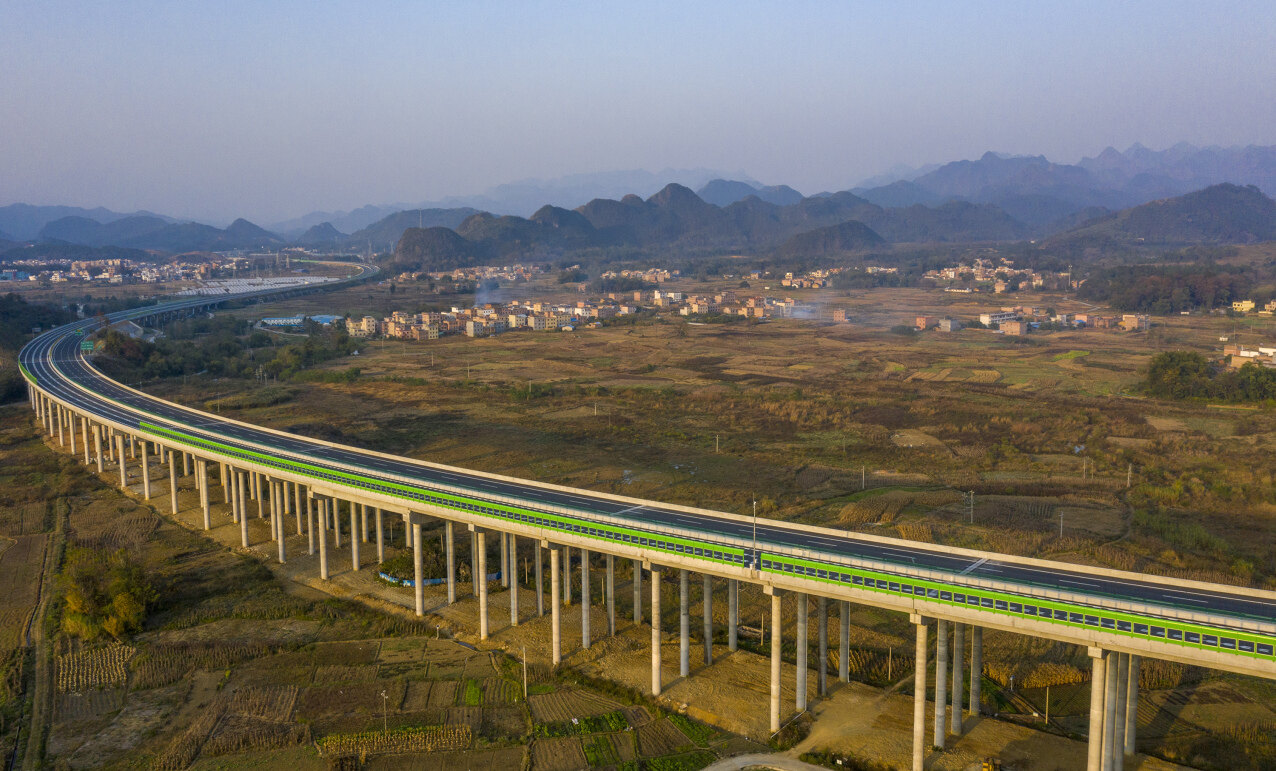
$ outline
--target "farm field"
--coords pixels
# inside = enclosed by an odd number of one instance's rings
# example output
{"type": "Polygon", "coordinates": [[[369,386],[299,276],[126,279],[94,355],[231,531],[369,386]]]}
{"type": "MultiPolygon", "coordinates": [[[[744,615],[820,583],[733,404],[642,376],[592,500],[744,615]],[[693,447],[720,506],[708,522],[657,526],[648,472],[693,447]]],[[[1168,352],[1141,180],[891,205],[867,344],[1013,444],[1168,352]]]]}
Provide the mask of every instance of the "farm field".
{"type": "MultiPolygon", "coordinates": [[[[367,343],[358,356],[359,375],[351,382],[271,385],[271,399],[238,381],[147,384],[151,392],[203,407],[210,394],[247,398],[228,411],[247,420],[385,451],[599,490],[743,512],[756,494],[762,515],[898,537],[1271,588],[1276,567],[1264,544],[1276,531],[1272,476],[1246,459],[1276,446],[1276,422],[1269,410],[1238,412],[1137,398],[1131,391],[1148,356],[1166,346],[1211,350],[1223,319],[1174,319],[1140,337],[1101,332],[1044,333],[1016,343],[983,331],[905,336],[888,331],[920,312],[968,314],[976,307],[906,289],[893,307],[878,292],[824,298],[852,310],[852,324],[793,322],[691,326],[671,318],[564,335],[509,335],[482,341],[453,338],[431,344],[367,343]]],[[[428,617],[419,622],[408,613],[411,591],[376,581],[368,548],[358,573],[340,560],[332,582],[322,586],[303,540],[290,535],[288,565],[274,566],[267,546],[231,553],[239,537],[219,503],[209,537],[198,534],[190,489],[177,522],[81,479],[82,499],[69,509],[70,539],[80,546],[141,552],[159,596],[129,654],[60,643],[56,653],[91,670],[81,690],[59,689],[48,747],[74,768],[96,755],[145,757],[167,767],[230,768],[273,760],[303,768],[327,765],[321,750],[372,752],[372,767],[433,767],[441,756],[472,767],[620,765],[657,753],[690,767],[765,734],[766,649],[757,638],[770,601],[751,587],[741,592],[742,650],[725,655],[725,591],[714,600],[716,662],[704,668],[697,626],[691,679],[678,680],[676,638],[665,635],[666,694],[660,705],[630,702],[601,681],[642,692],[650,681],[650,630],[629,621],[628,565],[618,568],[619,635],[579,648],[579,571],[564,615],[566,670],[547,672],[548,619],[534,619],[535,589],[520,576],[521,625],[508,627],[508,594],[491,586],[492,641],[477,652],[475,603],[468,593],[448,608],[438,587],[427,588],[428,617]],[[514,661],[526,647],[532,690],[526,701],[514,661]],[[430,741],[440,754],[413,760],[393,752],[430,741]],[[581,735],[563,728],[571,719],[601,720],[581,735]],[[694,719],[681,725],[665,709],[694,719]]],[[[1088,671],[1084,651],[991,632],[985,639],[985,709],[1004,719],[987,719],[935,767],[949,768],[989,751],[1030,756],[1077,744],[1062,738],[1085,724],[1088,671]],[[1029,712],[1043,707],[1051,687],[1051,725],[1037,725],[1029,712]]],[[[1140,749],[1170,761],[1223,769],[1274,757],[1260,727],[1274,721],[1268,684],[1174,665],[1147,668],[1140,707],[1140,749]]],[[[864,607],[852,610],[852,680],[818,703],[804,750],[844,747],[822,724],[876,732],[884,761],[906,746],[908,722],[864,707],[905,698],[912,667],[907,620],[864,607]]],[[[30,500],[0,513],[18,538],[53,519],[30,500]]],[[[666,585],[664,630],[676,630],[676,589],[666,585]]],[[[792,654],[786,651],[783,705],[793,715],[792,654]]],[[[607,629],[595,585],[591,626],[607,629]]],[[[403,554],[401,527],[393,529],[388,558],[403,554]]],[[[785,639],[792,640],[796,608],[785,602],[785,639]]],[[[265,542],[266,524],[250,519],[253,542],[265,542]]],[[[702,611],[698,582],[693,582],[692,616],[702,611]]],[[[436,549],[440,532],[426,527],[425,542],[436,549]]],[[[376,303],[399,302],[363,286],[376,303]]],[[[151,504],[167,512],[166,490],[151,504]]]]}

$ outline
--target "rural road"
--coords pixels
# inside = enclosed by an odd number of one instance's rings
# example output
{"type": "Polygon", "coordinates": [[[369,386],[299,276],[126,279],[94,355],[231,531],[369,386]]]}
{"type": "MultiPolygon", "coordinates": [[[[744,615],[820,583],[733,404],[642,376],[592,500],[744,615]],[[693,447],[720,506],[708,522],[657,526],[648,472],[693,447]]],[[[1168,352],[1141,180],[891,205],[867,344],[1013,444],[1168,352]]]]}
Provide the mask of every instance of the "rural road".
{"type": "Polygon", "coordinates": [[[750,768],[757,768],[774,769],[778,771],[823,771],[823,767],[810,764],[779,754],[759,754],[747,754],[721,760],[706,767],[703,771],[739,771],[750,768]]]}

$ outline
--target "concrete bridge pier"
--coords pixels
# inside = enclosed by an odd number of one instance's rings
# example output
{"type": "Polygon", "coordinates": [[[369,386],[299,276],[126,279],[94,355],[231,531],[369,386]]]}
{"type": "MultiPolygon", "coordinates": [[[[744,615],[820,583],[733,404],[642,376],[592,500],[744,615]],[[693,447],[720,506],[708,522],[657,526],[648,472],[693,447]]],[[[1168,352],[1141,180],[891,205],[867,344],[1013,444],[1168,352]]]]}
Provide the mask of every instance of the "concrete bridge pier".
{"type": "Polygon", "coordinates": [[[534,577],[536,589],[537,617],[543,617],[544,613],[544,595],[542,542],[538,540],[535,545],[534,550],[534,560],[535,564],[534,577]]]}
{"type": "MultiPolygon", "coordinates": [[[[123,434],[117,434],[115,438],[118,449],[117,453],[120,478],[120,485],[122,489],[127,489],[127,466],[123,449],[124,443],[123,434]]],[[[61,423],[59,423],[59,430],[61,433],[61,423]]]]}
{"type": "Polygon", "coordinates": [[[679,649],[680,677],[689,677],[689,575],[687,569],[680,569],[679,573],[680,623],[680,645],[679,649]]]}
{"type": "Polygon", "coordinates": [[[200,458],[197,462],[197,468],[200,497],[200,501],[203,517],[203,526],[206,531],[211,529],[211,510],[209,484],[207,470],[207,461],[200,458]]]}
{"type": "Polygon", "coordinates": [[[306,500],[307,524],[308,546],[308,555],[314,556],[316,549],[315,537],[316,539],[315,520],[315,499],[309,494],[306,500]]]}
{"type": "Polygon", "coordinates": [[[571,548],[568,546],[562,546],[562,584],[563,602],[565,606],[570,606],[572,602],[570,569],[571,565],[571,548]]]}
{"type": "Polygon", "coordinates": [[[83,451],[84,462],[86,466],[91,464],[89,441],[89,423],[86,417],[81,417],[81,432],[83,451]]]}
{"type": "Polygon", "coordinates": [[[508,576],[511,626],[515,627],[519,626],[519,608],[518,595],[519,587],[517,579],[517,549],[516,536],[511,533],[502,538],[503,542],[508,539],[507,559],[502,568],[503,575],[508,576]]]}
{"type": "MultiPolygon", "coordinates": [[[[224,462],[219,462],[219,481],[223,492],[224,504],[231,504],[231,495],[230,486],[228,479],[227,464],[224,462]]],[[[145,458],[145,451],[143,442],[143,458],[145,458]]]]}
{"type": "Polygon", "coordinates": [[[972,624],[971,637],[971,653],[970,714],[976,717],[980,715],[981,709],[981,693],[983,664],[982,659],[982,627],[972,624]]]}
{"type": "Polygon", "coordinates": [[[796,681],[795,685],[796,703],[796,709],[800,713],[808,707],[807,695],[808,655],[809,651],[808,636],[808,595],[804,593],[796,593],[795,597],[797,604],[796,647],[796,681]]]}
{"type": "MultiPolygon", "coordinates": [[[[661,638],[661,583],[660,568],[652,563],[651,568],[651,609],[652,667],[652,696],[659,696],[662,691],[662,661],[661,638]]],[[[637,603],[635,614],[637,618],[636,624],[641,622],[641,603],[637,603]]],[[[637,565],[635,586],[641,580],[641,563],[637,565]]]]}
{"type": "Polygon", "coordinates": [[[591,588],[589,572],[589,551],[582,548],[580,552],[581,558],[581,583],[582,587],[581,598],[581,624],[582,648],[588,650],[591,646],[591,629],[590,624],[591,598],[591,588]]]}
{"type": "Polygon", "coordinates": [[[95,425],[93,433],[94,441],[94,451],[96,458],[97,471],[100,475],[104,470],[104,461],[102,449],[102,431],[100,426],[95,425]]]}
{"type": "Polygon", "coordinates": [[[632,570],[633,574],[632,584],[633,596],[633,622],[635,626],[641,625],[643,620],[642,599],[642,580],[643,574],[642,561],[638,559],[632,560],[633,566],[632,570]]]}
{"type": "MultiPolygon", "coordinates": [[[[480,529],[475,532],[477,545],[479,617],[480,639],[487,640],[489,628],[488,621],[488,605],[487,601],[488,589],[486,557],[486,543],[485,532],[480,529]]],[[[419,525],[414,525],[413,529],[414,543],[419,554],[418,536],[420,531],[419,525]]]]}
{"type": "MultiPolygon", "coordinates": [[[[382,508],[374,507],[375,532],[377,555],[377,563],[381,565],[384,561],[384,520],[382,508]]],[[[449,575],[449,595],[454,594],[455,591],[449,575]]],[[[448,521],[448,537],[451,538],[451,523],[448,521]]],[[[451,550],[451,545],[449,541],[448,547],[449,553],[451,550]]]]}
{"type": "Polygon", "coordinates": [[[286,543],[285,522],[287,490],[284,482],[277,482],[276,487],[276,499],[279,503],[278,512],[276,516],[277,534],[277,556],[279,564],[284,564],[286,560],[286,543]]]}
{"type": "Polygon", "coordinates": [[[1126,695],[1125,728],[1123,736],[1124,740],[1124,756],[1133,757],[1136,753],[1136,722],[1139,687],[1139,674],[1141,657],[1137,655],[1127,654],[1129,660],[1127,670],[1126,695]]]}
{"type": "Polygon", "coordinates": [[[352,566],[353,572],[358,572],[360,565],[360,542],[356,535],[356,516],[355,505],[352,501],[349,505],[350,539],[352,566]]]}
{"type": "Polygon", "coordinates": [[[550,557],[550,597],[552,636],[552,662],[555,667],[561,664],[561,611],[559,599],[560,595],[560,555],[559,548],[551,544],[548,549],[550,557]]]}
{"type": "Polygon", "coordinates": [[[178,494],[177,472],[175,452],[170,449],[167,454],[169,470],[170,484],[171,510],[172,514],[176,515],[179,509],[178,494]]]}
{"type": "Polygon", "coordinates": [[[333,531],[334,539],[334,546],[339,549],[341,546],[340,520],[341,516],[340,500],[334,497],[330,499],[330,524],[333,531]]]}
{"type": "MultiPolygon", "coordinates": [[[[266,495],[263,489],[264,481],[264,474],[255,471],[252,476],[252,496],[257,504],[257,509],[258,519],[265,519],[265,501],[266,495]]],[[[170,455],[170,467],[171,465],[171,453],[170,455]]]]}
{"type": "MultiPolygon", "coordinates": [[[[925,739],[925,716],[927,684],[928,633],[927,618],[915,614],[911,619],[915,629],[914,712],[913,716],[912,767],[913,771],[924,771],[924,762],[926,750],[925,739]]],[[[848,619],[844,600],[842,619],[848,619]]]]}
{"type": "Polygon", "coordinates": [[[361,539],[362,543],[368,543],[369,539],[368,506],[365,504],[360,504],[360,511],[361,539]]]}
{"type": "MultiPolygon", "coordinates": [[[[70,446],[70,453],[73,457],[78,454],[76,435],[76,414],[73,412],[68,412],[66,420],[67,424],[67,429],[70,446]]],[[[130,445],[133,439],[130,436],[130,445]]]]}
{"type": "Polygon", "coordinates": [[[952,679],[951,732],[957,736],[961,736],[963,731],[962,717],[963,707],[965,667],[964,645],[965,625],[961,623],[953,623],[953,648],[952,679]]]}
{"type": "Polygon", "coordinates": [[[479,585],[478,542],[474,525],[469,525],[471,545],[471,566],[472,588],[472,595],[477,598],[479,595],[479,585]]]}
{"type": "MultiPolygon", "coordinates": [[[[424,616],[424,583],[423,552],[419,538],[421,525],[414,522],[411,526],[413,537],[414,587],[415,612],[416,616],[424,616]]],[[[484,604],[482,617],[483,627],[483,637],[486,638],[486,609],[484,604]]],[[[352,544],[356,539],[352,538],[352,544]]]]}
{"type": "Polygon", "coordinates": [[[738,598],[739,581],[735,579],[728,579],[728,649],[733,652],[738,649],[739,603],[738,598]]]}
{"type": "Polygon", "coordinates": [[[947,716],[947,671],[949,655],[948,642],[948,622],[942,619],[937,620],[936,641],[935,698],[933,745],[941,750],[945,749],[947,716]]]}
{"type": "Polygon", "coordinates": [[[149,452],[148,444],[143,438],[142,447],[142,496],[144,499],[151,500],[151,452],[149,452]]]}
{"type": "Polygon", "coordinates": [[[614,636],[616,631],[615,590],[614,558],[612,554],[607,554],[605,559],[606,565],[605,600],[607,609],[608,623],[608,632],[609,636],[614,636]]]}
{"type": "Polygon", "coordinates": [[[1107,663],[1106,652],[1101,649],[1092,647],[1087,650],[1092,662],[1092,674],[1089,721],[1087,739],[1087,771],[1101,771],[1103,764],[1103,740],[1106,684],[1107,678],[1107,663]]]}
{"type": "Polygon", "coordinates": [[[182,475],[183,477],[191,475],[191,454],[187,452],[183,452],[182,455],[183,460],[182,469],[182,475]]]}
{"type": "Polygon", "coordinates": [[[827,598],[821,595],[817,601],[817,612],[818,616],[817,627],[818,642],[817,693],[820,698],[827,697],[828,691],[827,675],[828,643],[828,625],[827,598]]]}
{"type": "Polygon", "coordinates": [[[55,405],[54,421],[56,424],[56,429],[58,440],[59,447],[65,447],[64,425],[63,408],[59,405],[55,405]]]}
{"type": "Polygon", "coordinates": [[[839,605],[839,682],[849,682],[849,647],[850,625],[850,605],[848,601],[842,600],[839,605]]]}
{"type": "Polygon", "coordinates": [[[297,483],[291,483],[291,487],[293,495],[293,507],[295,512],[296,522],[297,536],[302,536],[305,532],[303,520],[303,497],[301,484],[297,483]]]}
{"type": "Polygon", "coordinates": [[[1105,684],[1103,697],[1102,764],[1103,771],[1115,771],[1115,759],[1116,739],[1115,730],[1117,702],[1116,696],[1119,672],[1119,653],[1111,651],[1106,653],[1105,684]]]}
{"type": "Polygon", "coordinates": [[[769,586],[764,588],[771,596],[771,617],[772,624],[770,645],[771,651],[770,708],[770,728],[772,735],[780,730],[781,679],[782,630],[781,599],[781,590],[769,586]]]}
{"type": "Polygon", "coordinates": [[[328,557],[328,536],[329,498],[319,498],[317,502],[319,522],[318,533],[318,549],[320,560],[320,571],[321,579],[329,580],[328,557]]]}
{"type": "MultiPolygon", "coordinates": [[[[445,524],[445,545],[447,600],[449,605],[456,602],[454,523],[449,519],[445,524]]],[[[383,549],[381,537],[382,517],[381,509],[377,509],[377,526],[379,563],[383,557],[383,549]]]]}
{"type": "Polygon", "coordinates": [[[1126,742],[1125,733],[1127,725],[1127,715],[1128,683],[1130,656],[1124,653],[1117,653],[1117,673],[1115,693],[1116,704],[1114,726],[1113,766],[1118,771],[1123,770],[1126,742]]]}
{"type": "Polygon", "coordinates": [[[238,503],[238,520],[240,525],[241,535],[241,546],[246,549],[249,548],[249,540],[245,496],[245,489],[247,485],[247,474],[241,470],[235,469],[233,472],[235,476],[235,496],[238,503]]]}
{"type": "Polygon", "coordinates": [[[703,616],[704,663],[707,667],[713,663],[712,641],[713,633],[712,600],[712,577],[704,573],[702,594],[703,616]]]}
{"type": "Polygon", "coordinates": [[[499,533],[500,557],[500,583],[502,588],[506,589],[510,588],[510,579],[508,567],[510,563],[509,560],[509,544],[505,533],[499,533]]]}

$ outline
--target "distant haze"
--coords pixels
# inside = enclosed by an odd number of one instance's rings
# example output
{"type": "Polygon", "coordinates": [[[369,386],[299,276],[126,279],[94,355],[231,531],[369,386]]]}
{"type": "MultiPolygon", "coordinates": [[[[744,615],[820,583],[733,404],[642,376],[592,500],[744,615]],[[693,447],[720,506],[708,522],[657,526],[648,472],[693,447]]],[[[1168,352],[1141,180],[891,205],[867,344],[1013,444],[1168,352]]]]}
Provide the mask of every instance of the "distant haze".
{"type": "Polygon", "coordinates": [[[848,188],[902,164],[911,168],[995,151],[1044,155],[1062,163],[1140,142],[1157,150],[1181,141],[1204,145],[1276,144],[1276,20],[1270,2],[868,3],[544,3],[74,2],[10,0],[0,5],[0,128],[0,205],[17,202],[144,210],[226,224],[238,216],[272,224],[317,211],[347,211],[366,204],[416,203],[478,194],[504,183],[619,170],[708,169],[812,193],[848,188]]]}

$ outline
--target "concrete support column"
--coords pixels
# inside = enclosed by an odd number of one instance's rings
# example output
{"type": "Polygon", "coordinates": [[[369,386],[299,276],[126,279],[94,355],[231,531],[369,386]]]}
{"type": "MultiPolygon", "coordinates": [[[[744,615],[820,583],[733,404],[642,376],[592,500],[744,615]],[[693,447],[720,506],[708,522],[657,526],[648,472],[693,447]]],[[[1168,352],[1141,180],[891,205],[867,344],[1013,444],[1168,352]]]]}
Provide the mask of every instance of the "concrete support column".
{"type": "Polygon", "coordinates": [[[303,503],[302,486],[298,483],[292,483],[293,498],[296,521],[297,535],[301,536],[305,533],[303,522],[303,503]]]}
{"type": "MultiPolygon", "coordinates": [[[[924,742],[925,730],[925,714],[927,686],[928,630],[925,617],[914,616],[912,620],[915,628],[914,712],[913,717],[913,739],[912,746],[913,754],[912,767],[913,771],[923,771],[926,747],[924,742]]],[[[845,608],[847,603],[843,602],[843,618],[847,618],[845,608]]]]}
{"type": "MultiPolygon", "coordinates": [[[[415,612],[417,616],[424,616],[424,582],[423,553],[420,536],[421,525],[415,522],[410,525],[413,535],[414,588],[415,612]]],[[[483,637],[486,638],[486,609],[484,605],[482,617],[482,625],[483,637]]],[[[356,543],[352,533],[351,543],[356,543]]]]}
{"type": "MultiPolygon", "coordinates": [[[[374,507],[375,531],[378,564],[384,563],[384,521],[382,509],[374,507]]],[[[448,537],[449,567],[452,567],[451,554],[451,521],[447,525],[448,537]]],[[[450,603],[455,592],[450,572],[449,574],[448,585],[449,589],[450,603]]]]}
{"type": "Polygon", "coordinates": [[[933,745],[942,750],[945,746],[947,722],[946,718],[947,706],[947,698],[946,689],[947,685],[948,647],[948,622],[940,618],[937,623],[934,726],[933,731],[933,745]]]}
{"type": "Polygon", "coordinates": [[[507,589],[510,587],[509,564],[509,545],[504,533],[502,533],[499,538],[500,546],[500,579],[501,587],[507,589]]]}
{"type": "Polygon", "coordinates": [[[770,646],[771,662],[770,695],[770,729],[772,734],[778,732],[780,728],[781,686],[782,621],[780,589],[772,589],[771,606],[772,625],[770,646]]]}
{"type": "Polygon", "coordinates": [[[1116,681],[1116,702],[1114,728],[1113,766],[1116,771],[1123,769],[1125,750],[1125,736],[1128,689],[1127,685],[1129,670],[1129,654],[1116,653],[1118,670],[1116,681]]]}
{"type": "Polygon", "coordinates": [[[982,659],[982,627],[972,625],[971,636],[970,704],[970,714],[977,717],[981,712],[981,693],[983,664],[982,659]]]}
{"type": "MultiPolygon", "coordinates": [[[[241,533],[241,546],[246,549],[249,548],[249,540],[245,498],[247,482],[246,473],[237,469],[232,472],[235,476],[235,492],[238,503],[238,507],[239,521],[241,533]]],[[[325,578],[326,576],[326,562],[325,564],[325,578]]]]}
{"type": "Polygon", "coordinates": [[[183,459],[182,472],[183,477],[191,475],[191,454],[183,451],[182,456],[183,459]]]}
{"type": "MultiPolygon", "coordinates": [[[[356,535],[356,516],[355,505],[352,501],[349,505],[350,538],[352,565],[353,572],[358,572],[360,565],[360,542],[356,535]]],[[[414,544],[416,539],[414,537],[414,544]]]]}
{"type": "Polygon", "coordinates": [[[308,496],[306,500],[307,520],[308,552],[309,555],[314,555],[316,549],[315,506],[315,502],[313,498],[308,496]]]}
{"type": "MultiPolygon", "coordinates": [[[[219,462],[219,479],[223,493],[223,504],[231,504],[232,500],[231,495],[230,484],[228,480],[227,464],[224,462],[219,462]]],[[[142,455],[144,461],[145,459],[145,443],[143,441],[142,455]]]]}
{"type": "Polygon", "coordinates": [[[560,550],[555,546],[550,546],[550,597],[552,636],[552,662],[555,667],[561,663],[561,610],[559,598],[560,594],[560,550]]]}
{"type": "MultiPolygon", "coordinates": [[[[254,472],[252,480],[252,493],[257,505],[258,519],[265,519],[265,493],[262,488],[264,483],[264,475],[259,473],[254,472]]],[[[172,470],[172,455],[170,451],[170,470],[172,470]]]]}
{"type": "Polygon", "coordinates": [[[712,643],[713,633],[712,598],[712,577],[706,573],[703,577],[702,603],[703,607],[703,621],[704,662],[707,667],[713,663],[712,643]]]}
{"type": "Polygon", "coordinates": [[[84,462],[86,466],[91,463],[89,441],[89,428],[87,418],[81,416],[81,433],[83,449],[84,462]]]}
{"type": "Polygon", "coordinates": [[[480,582],[478,556],[478,545],[477,534],[475,530],[471,529],[470,533],[471,547],[471,563],[472,585],[472,595],[477,598],[479,594],[479,584],[480,582]]]}
{"type": "Polygon", "coordinates": [[[178,488],[175,458],[174,450],[168,450],[168,459],[170,482],[171,511],[174,516],[178,513],[178,488]]]}
{"type": "Polygon", "coordinates": [[[63,410],[61,405],[56,405],[56,412],[54,417],[57,428],[57,432],[58,442],[60,447],[65,447],[64,422],[63,410]]]}
{"type": "Polygon", "coordinates": [[[609,636],[614,636],[616,631],[615,589],[614,556],[608,553],[605,559],[606,563],[605,602],[606,602],[608,621],[608,632],[609,636]]]}
{"type": "Polygon", "coordinates": [[[632,559],[633,567],[633,578],[632,582],[633,596],[633,621],[636,626],[641,624],[643,620],[642,599],[642,560],[632,559]]]}
{"type": "Polygon", "coordinates": [[[328,525],[331,499],[323,498],[318,501],[319,515],[319,523],[318,534],[321,578],[325,580],[329,579],[328,558],[328,525]]]}
{"type": "MultiPolygon", "coordinates": [[[[485,533],[479,529],[476,533],[479,579],[478,583],[479,591],[479,602],[480,640],[486,640],[488,636],[487,578],[486,559],[486,546],[485,533]]],[[[415,536],[419,535],[419,526],[414,526],[413,533],[415,544],[419,539],[415,536]]]]}
{"type": "MultiPolygon", "coordinates": [[[[124,439],[122,434],[116,434],[115,439],[117,450],[118,465],[120,477],[120,485],[122,490],[127,488],[127,465],[125,460],[124,447],[124,439]]],[[[59,423],[59,429],[61,432],[61,423],[59,423]]]]}
{"type": "Polygon", "coordinates": [[[519,604],[518,599],[519,585],[517,579],[517,553],[516,536],[512,533],[507,536],[509,544],[506,564],[503,568],[503,573],[509,576],[509,593],[511,626],[519,626],[519,604]]]}
{"type": "Polygon", "coordinates": [[[276,481],[272,479],[267,479],[266,483],[269,502],[269,524],[271,532],[270,540],[277,541],[280,539],[280,533],[278,487],[276,481]]]}
{"type": "Polygon", "coordinates": [[[369,539],[368,512],[368,506],[365,504],[360,504],[360,511],[361,533],[361,540],[363,543],[367,543],[369,539]]]}
{"type": "Polygon", "coordinates": [[[965,634],[965,625],[960,623],[954,623],[953,628],[952,694],[951,723],[951,732],[959,737],[962,733],[962,722],[965,672],[964,640],[965,634]]]}
{"type": "MultiPolygon", "coordinates": [[[[454,524],[450,519],[445,524],[445,547],[447,599],[448,604],[454,604],[456,600],[454,524]]],[[[382,519],[381,510],[377,508],[377,531],[379,562],[383,556],[382,536],[382,519]]]]}
{"type": "Polygon", "coordinates": [[[849,648],[850,626],[850,603],[844,600],[839,602],[839,681],[844,682],[849,682],[849,648]]]}
{"type": "Polygon", "coordinates": [[[581,560],[581,581],[582,587],[581,598],[581,623],[582,645],[583,649],[589,649],[591,645],[590,611],[592,598],[589,571],[589,551],[582,548],[580,552],[581,560]]]}
{"type": "Polygon", "coordinates": [[[275,518],[277,525],[277,557],[280,564],[284,564],[286,560],[285,513],[287,493],[285,483],[279,482],[277,486],[276,498],[280,504],[278,512],[275,518]]]}
{"type": "Polygon", "coordinates": [[[1116,734],[1115,732],[1119,667],[1119,654],[1111,651],[1106,654],[1105,686],[1103,699],[1104,707],[1104,720],[1102,732],[1102,740],[1103,754],[1102,765],[1103,771],[1114,771],[1115,765],[1116,734]]]}
{"type": "Polygon", "coordinates": [[[739,583],[738,579],[728,579],[728,649],[733,652],[738,649],[738,638],[739,608],[738,595],[739,583]]]}
{"type": "Polygon", "coordinates": [[[77,455],[76,426],[76,417],[74,413],[68,411],[66,417],[67,431],[70,444],[70,452],[72,456],[77,455]]]}
{"type": "Polygon", "coordinates": [[[1125,729],[1123,734],[1124,742],[1124,756],[1133,757],[1136,753],[1136,723],[1139,687],[1139,675],[1141,658],[1137,655],[1129,654],[1128,677],[1126,685],[1126,694],[1125,729]]]}
{"type": "Polygon", "coordinates": [[[211,509],[209,487],[207,473],[207,461],[200,458],[197,462],[197,470],[199,483],[200,501],[203,517],[203,526],[205,530],[211,530],[211,509]]]}
{"type": "Polygon", "coordinates": [[[537,617],[543,617],[544,613],[543,559],[541,543],[538,540],[534,548],[535,568],[536,600],[537,604],[537,617]]]}
{"type": "Polygon", "coordinates": [[[96,456],[96,460],[97,470],[100,475],[104,470],[104,461],[102,447],[102,430],[100,426],[95,426],[93,434],[94,438],[94,452],[96,456]]]}
{"type": "Polygon", "coordinates": [[[572,601],[570,568],[571,558],[571,549],[567,546],[562,546],[563,572],[563,582],[562,586],[563,596],[563,602],[565,606],[570,606],[572,601]]]}
{"type": "Polygon", "coordinates": [[[817,611],[818,615],[817,628],[818,641],[817,645],[818,653],[817,682],[818,695],[822,698],[826,697],[828,692],[827,674],[828,644],[828,619],[827,598],[819,595],[817,603],[817,611]]]}
{"type": "MultiPolygon", "coordinates": [[[[652,663],[652,696],[660,696],[662,689],[662,673],[661,626],[661,591],[660,568],[653,564],[651,568],[651,635],[652,643],[651,647],[652,663]]],[[[635,586],[639,585],[641,578],[641,564],[636,559],[635,586]]],[[[641,602],[635,605],[636,624],[641,622],[641,602]]]]}
{"type": "Polygon", "coordinates": [[[807,685],[809,645],[808,636],[808,596],[804,593],[796,593],[797,609],[796,652],[796,708],[800,713],[807,708],[807,685]]]}
{"type": "Polygon", "coordinates": [[[687,569],[680,569],[679,573],[680,621],[680,645],[679,649],[680,677],[689,677],[689,575],[687,569]]]}
{"type": "Polygon", "coordinates": [[[1107,660],[1102,649],[1089,648],[1092,665],[1092,675],[1088,738],[1087,771],[1101,771],[1103,762],[1104,698],[1105,693],[1107,660]]]}

